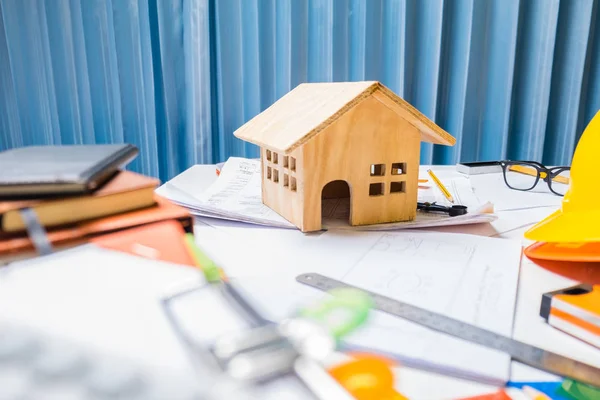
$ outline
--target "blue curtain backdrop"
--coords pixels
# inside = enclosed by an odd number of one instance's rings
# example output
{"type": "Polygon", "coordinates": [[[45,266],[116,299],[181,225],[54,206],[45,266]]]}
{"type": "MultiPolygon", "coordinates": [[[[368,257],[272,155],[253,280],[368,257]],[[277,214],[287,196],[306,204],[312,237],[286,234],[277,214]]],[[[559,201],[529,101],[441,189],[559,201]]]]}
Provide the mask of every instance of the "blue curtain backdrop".
{"type": "Polygon", "coordinates": [[[23,145],[126,142],[137,144],[142,152],[131,168],[167,180],[192,164],[222,161],[232,155],[255,157],[258,149],[234,138],[231,132],[301,82],[360,80],[379,80],[458,138],[456,147],[448,148],[423,144],[422,163],[442,163],[505,158],[538,160],[550,164],[569,164],[579,135],[600,106],[600,29],[598,0],[0,0],[0,150],[23,145]]]}

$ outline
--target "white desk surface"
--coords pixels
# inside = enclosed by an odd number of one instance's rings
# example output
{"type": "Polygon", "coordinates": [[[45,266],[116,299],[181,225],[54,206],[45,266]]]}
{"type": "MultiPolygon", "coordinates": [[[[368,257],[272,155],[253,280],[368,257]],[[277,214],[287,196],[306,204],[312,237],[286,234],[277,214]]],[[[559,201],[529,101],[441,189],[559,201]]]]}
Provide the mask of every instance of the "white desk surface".
{"type": "MultiPolygon", "coordinates": [[[[579,283],[549,271],[537,265],[523,255],[522,259],[513,332],[514,339],[546,349],[600,367],[600,350],[549,326],[539,315],[540,302],[543,293],[567,287],[579,283]]],[[[562,198],[556,196],[556,206],[497,212],[499,219],[490,224],[442,228],[447,232],[458,232],[512,239],[522,241],[524,248],[533,242],[524,238],[524,233],[536,223],[557,209],[562,198]]],[[[471,176],[474,189],[482,199],[490,198],[496,207],[502,209],[504,204],[515,203],[511,196],[528,196],[534,203],[537,196],[545,204],[552,204],[552,199],[543,194],[516,192],[498,184],[493,193],[486,183],[486,175],[471,176]]],[[[511,371],[511,381],[558,381],[560,378],[513,361],[511,371]]],[[[461,393],[481,391],[482,387],[476,389],[476,385],[457,385],[457,395],[461,393]]]]}
{"type": "MultiPolygon", "coordinates": [[[[600,350],[584,343],[547,325],[539,315],[539,307],[543,293],[567,287],[579,283],[548,271],[538,266],[524,256],[522,257],[517,304],[514,323],[513,338],[600,367],[600,350]]],[[[502,174],[472,176],[471,181],[475,191],[482,200],[491,200],[498,209],[511,209],[497,212],[499,219],[489,224],[436,228],[432,230],[448,232],[456,232],[520,240],[525,247],[531,243],[524,238],[524,233],[535,223],[551,213],[560,206],[562,198],[544,193],[530,193],[516,192],[507,188],[498,178],[502,174]],[[538,203],[545,207],[526,208],[530,205],[538,203]],[[523,207],[514,207],[521,203],[523,207]]],[[[426,383],[435,387],[436,382],[444,388],[443,398],[459,398],[493,392],[496,388],[440,376],[405,368],[399,371],[399,388],[407,395],[420,392],[419,387],[426,383]]],[[[559,381],[557,377],[513,361],[511,371],[511,381],[559,381]]],[[[434,167],[435,171],[448,172],[455,166],[434,167]]]]}
{"type": "MultiPolygon", "coordinates": [[[[548,271],[540,267],[523,257],[521,267],[513,335],[515,339],[581,360],[590,364],[600,367],[600,350],[584,343],[547,325],[539,315],[539,309],[542,293],[566,287],[578,283],[548,271]]],[[[510,190],[495,176],[479,176],[470,177],[474,188],[481,200],[491,200],[497,209],[512,210],[498,212],[499,219],[490,224],[438,228],[434,230],[449,232],[456,232],[521,240],[524,246],[529,244],[523,237],[524,232],[536,222],[548,215],[560,205],[561,197],[541,193],[532,193],[526,194],[510,190]],[[545,205],[545,207],[526,209],[522,208],[536,203],[545,205]]],[[[398,385],[400,390],[412,399],[453,399],[493,392],[496,388],[400,367],[398,371],[398,385]],[[411,394],[420,392],[424,386],[429,388],[427,396],[411,394]]],[[[512,381],[557,381],[556,377],[513,362],[511,377],[512,381]]],[[[219,243],[218,234],[211,239],[223,253],[231,253],[231,243],[219,243]]],[[[264,237],[257,234],[259,228],[245,226],[245,234],[256,237],[264,237]]],[[[449,172],[455,167],[434,167],[435,172],[449,172]]],[[[278,235],[293,235],[299,233],[291,231],[278,231],[278,235]]],[[[130,278],[137,281],[138,277],[134,275],[130,278]]],[[[202,223],[197,225],[200,232],[202,223]]]]}

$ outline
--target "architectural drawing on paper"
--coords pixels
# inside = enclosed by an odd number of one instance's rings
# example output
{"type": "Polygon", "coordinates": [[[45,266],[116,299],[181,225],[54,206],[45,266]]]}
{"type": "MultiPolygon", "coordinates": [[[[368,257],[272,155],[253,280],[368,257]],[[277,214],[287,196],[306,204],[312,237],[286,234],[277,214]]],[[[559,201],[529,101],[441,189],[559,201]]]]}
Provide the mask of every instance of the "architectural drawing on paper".
{"type": "Polygon", "coordinates": [[[367,288],[381,294],[395,298],[402,301],[417,303],[426,308],[440,312],[447,312],[452,305],[461,281],[468,272],[476,249],[468,244],[452,243],[436,240],[425,240],[418,236],[399,235],[391,233],[385,233],[377,241],[360,260],[347,271],[343,278],[344,282],[367,288]],[[396,263],[389,259],[402,260],[396,263]]]}

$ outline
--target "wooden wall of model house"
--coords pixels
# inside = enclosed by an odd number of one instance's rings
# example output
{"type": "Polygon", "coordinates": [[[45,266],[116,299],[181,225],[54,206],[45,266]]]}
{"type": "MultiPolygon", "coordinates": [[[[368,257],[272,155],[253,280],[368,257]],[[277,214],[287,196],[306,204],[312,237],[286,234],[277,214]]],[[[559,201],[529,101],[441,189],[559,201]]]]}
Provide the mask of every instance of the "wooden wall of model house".
{"type": "Polygon", "coordinates": [[[301,227],[304,190],[303,177],[302,147],[297,149],[288,154],[273,149],[261,148],[262,183],[262,202],[277,212],[289,221],[301,227]]]}
{"type": "Polygon", "coordinates": [[[416,216],[416,197],[418,181],[419,153],[421,134],[415,127],[391,109],[375,96],[371,95],[360,102],[302,146],[305,180],[304,197],[305,201],[304,230],[320,229],[321,215],[322,190],[329,182],[341,180],[346,182],[350,188],[350,225],[360,225],[411,220],[416,216]],[[394,174],[393,164],[403,164],[404,168],[400,174],[394,174]],[[372,165],[380,165],[383,170],[371,174],[372,165]],[[380,191],[373,191],[372,187],[379,187],[380,191]]]}

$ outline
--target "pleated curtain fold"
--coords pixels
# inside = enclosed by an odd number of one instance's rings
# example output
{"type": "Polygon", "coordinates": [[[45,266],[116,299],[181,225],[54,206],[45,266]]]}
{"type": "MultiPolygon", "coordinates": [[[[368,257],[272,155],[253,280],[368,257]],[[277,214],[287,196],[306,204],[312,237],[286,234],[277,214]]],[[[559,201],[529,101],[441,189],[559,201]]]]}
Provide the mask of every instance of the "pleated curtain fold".
{"type": "Polygon", "coordinates": [[[0,0],[0,150],[32,144],[110,143],[130,142],[140,147],[140,155],[130,169],[167,180],[193,164],[224,161],[230,156],[257,157],[258,148],[234,138],[232,132],[301,82],[379,80],[457,138],[457,145],[451,148],[422,144],[421,163],[447,163],[508,158],[534,160],[554,165],[570,163],[578,137],[600,106],[600,29],[598,0],[7,0],[0,0]]]}

